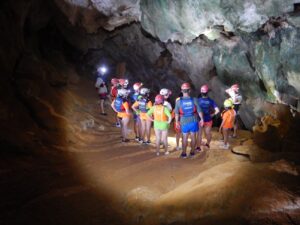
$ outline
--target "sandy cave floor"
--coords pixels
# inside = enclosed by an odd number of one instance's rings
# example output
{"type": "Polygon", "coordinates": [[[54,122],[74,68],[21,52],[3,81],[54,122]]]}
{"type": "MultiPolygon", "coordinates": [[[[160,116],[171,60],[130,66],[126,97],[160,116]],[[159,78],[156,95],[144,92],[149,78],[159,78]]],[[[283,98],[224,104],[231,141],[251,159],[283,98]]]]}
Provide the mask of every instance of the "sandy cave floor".
{"type": "MultiPolygon", "coordinates": [[[[77,140],[70,144],[68,148],[56,146],[39,154],[5,154],[1,157],[0,172],[1,192],[1,209],[0,224],[146,224],[215,224],[221,222],[227,224],[300,224],[300,206],[299,165],[282,159],[258,163],[251,162],[248,157],[234,154],[229,150],[220,149],[219,134],[214,129],[211,149],[205,148],[193,158],[179,159],[180,151],[174,150],[175,144],[174,134],[171,132],[169,141],[171,154],[156,156],[154,145],[144,146],[134,141],[127,143],[120,143],[120,129],[112,126],[114,120],[112,110],[108,110],[109,116],[99,116],[97,105],[97,96],[91,82],[83,81],[80,86],[71,87],[67,97],[80,102],[79,107],[85,110],[75,110],[70,106],[65,114],[76,131],[77,140]],[[94,126],[81,131],[82,121],[94,118],[94,126]]],[[[232,147],[251,143],[251,132],[241,130],[239,138],[230,140],[232,147]]]]}

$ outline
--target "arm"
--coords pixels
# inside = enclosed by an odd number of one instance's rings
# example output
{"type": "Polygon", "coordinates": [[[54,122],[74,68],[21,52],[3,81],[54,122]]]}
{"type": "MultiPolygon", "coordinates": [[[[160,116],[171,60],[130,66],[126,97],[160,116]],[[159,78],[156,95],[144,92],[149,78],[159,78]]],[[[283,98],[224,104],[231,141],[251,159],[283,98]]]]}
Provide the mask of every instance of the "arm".
{"type": "Polygon", "coordinates": [[[177,129],[180,129],[179,114],[179,100],[177,100],[176,103],[174,113],[175,111],[175,124],[177,129]]]}
{"type": "Polygon", "coordinates": [[[118,113],[114,105],[114,101],[115,102],[114,100],[111,104],[112,109],[117,113],[118,113]]]}
{"type": "Polygon", "coordinates": [[[137,110],[138,104],[137,100],[132,106],[131,108],[132,108],[134,112],[138,115],[139,113],[138,108],[137,110]]]}
{"type": "Polygon", "coordinates": [[[153,120],[152,115],[154,111],[154,106],[150,108],[146,114],[148,119],[151,121],[154,121],[154,118],[153,120]]]}
{"type": "Polygon", "coordinates": [[[211,118],[212,117],[216,115],[220,112],[219,108],[217,106],[214,108],[214,112],[215,113],[211,114],[211,118]]]}
{"type": "Polygon", "coordinates": [[[168,123],[170,124],[172,120],[172,117],[170,112],[168,108],[166,106],[165,108],[165,113],[168,117],[168,123]]]}
{"type": "Polygon", "coordinates": [[[222,132],[222,128],[224,124],[225,121],[223,119],[222,122],[219,128],[219,132],[221,133],[222,132]]]}
{"type": "Polygon", "coordinates": [[[200,126],[202,127],[204,122],[203,113],[201,108],[200,107],[196,98],[194,98],[194,103],[196,106],[197,111],[199,116],[201,120],[200,121],[200,126]]]}

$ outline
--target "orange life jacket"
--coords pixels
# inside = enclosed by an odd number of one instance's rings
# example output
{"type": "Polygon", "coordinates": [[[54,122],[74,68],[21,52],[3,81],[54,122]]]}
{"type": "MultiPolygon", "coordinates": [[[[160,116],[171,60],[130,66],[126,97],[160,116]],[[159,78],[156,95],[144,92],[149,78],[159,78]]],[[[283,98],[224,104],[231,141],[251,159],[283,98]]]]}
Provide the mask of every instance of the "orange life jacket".
{"type": "Polygon", "coordinates": [[[153,113],[154,117],[154,120],[160,122],[164,122],[168,121],[168,117],[167,116],[164,112],[165,107],[162,105],[156,105],[155,104],[153,113]]]}

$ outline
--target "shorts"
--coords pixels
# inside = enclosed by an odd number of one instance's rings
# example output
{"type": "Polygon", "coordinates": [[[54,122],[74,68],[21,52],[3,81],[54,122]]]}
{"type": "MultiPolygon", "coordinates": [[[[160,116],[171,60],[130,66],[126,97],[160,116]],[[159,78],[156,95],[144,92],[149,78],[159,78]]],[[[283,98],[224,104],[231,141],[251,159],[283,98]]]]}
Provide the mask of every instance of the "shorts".
{"type": "Polygon", "coordinates": [[[133,117],[134,121],[139,121],[140,119],[139,115],[135,114],[133,114],[133,117]]]}
{"type": "Polygon", "coordinates": [[[107,97],[107,93],[102,93],[100,94],[99,95],[100,99],[101,99],[105,100],[107,97]]]}
{"type": "MultiPolygon", "coordinates": [[[[213,123],[212,119],[211,121],[205,122],[203,123],[203,127],[212,127],[213,123]]],[[[200,122],[199,125],[200,127],[200,122]]]]}
{"type": "Polygon", "coordinates": [[[198,122],[192,122],[182,125],[181,126],[182,133],[191,133],[189,132],[195,133],[199,131],[199,127],[198,122]]]}
{"type": "Polygon", "coordinates": [[[181,133],[181,128],[177,129],[176,124],[176,122],[174,122],[174,131],[177,133],[181,133]]]}

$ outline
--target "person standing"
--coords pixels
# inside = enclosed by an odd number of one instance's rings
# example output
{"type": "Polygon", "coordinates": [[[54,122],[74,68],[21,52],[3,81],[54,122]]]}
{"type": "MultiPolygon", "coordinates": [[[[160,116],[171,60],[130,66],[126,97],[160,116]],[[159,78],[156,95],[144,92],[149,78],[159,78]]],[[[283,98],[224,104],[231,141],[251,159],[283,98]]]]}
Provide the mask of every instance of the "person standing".
{"type": "Polygon", "coordinates": [[[240,120],[239,111],[240,106],[242,102],[242,97],[239,91],[239,85],[237,84],[233,84],[230,88],[225,91],[230,97],[233,102],[235,113],[236,111],[236,117],[235,122],[233,128],[233,133],[232,137],[235,138],[237,137],[237,133],[240,120]]]}
{"type": "Polygon", "coordinates": [[[198,114],[200,118],[200,125],[203,126],[203,114],[198,104],[197,99],[190,96],[190,91],[191,87],[189,83],[183,83],[181,86],[181,90],[184,96],[180,98],[176,101],[175,110],[175,120],[177,128],[181,127],[181,129],[183,136],[183,146],[182,152],[180,158],[187,158],[186,150],[187,150],[188,138],[190,135],[191,141],[191,148],[190,155],[191,157],[195,155],[195,144],[196,134],[199,130],[198,121],[198,114]],[[180,115],[180,121],[178,120],[180,115]]]}
{"type": "Polygon", "coordinates": [[[132,108],[137,115],[139,116],[141,123],[141,133],[140,142],[143,144],[149,144],[151,143],[150,138],[150,134],[152,121],[148,119],[147,113],[148,111],[152,106],[153,105],[150,99],[149,100],[150,90],[147,88],[142,88],[140,91],[140,95],[141,95],[138,99],[132,106],[132,108]],[[146,140],[147,137],[147,142],[146,140]],[[146,139],[145,137],[146,135],[146,139]]]}
{"type": "MultiPolygon", "coordinates": [[[[118,88],[119,80],[116,78],[112,78],[111,81],[111,85],[112,85],[110,90],[110,94],[111,102],[115,100],[117,98],[118,92],[118,88]]],[[[117,116],[116,117],[116,121],[115,126],[117,127],[121,127],[120,121],[119,120],[117,116]]]]}
{"type": "MultiPolygon", "coordinates": [[[[134,125],[135,140],[138,141],[140,140],[141,134],[141,123],[140,118],[134,110],[133,116],[134,122],[133,127],[134,125]]],[[[138,82],[133,85],[133,88],[134,92],[131,96],[131,103],[134,104],[138,99],[140,95],[140,90],[143,85],[142,83],[138,82]]]]}
{"type": "Polygon", "coordinates": [[[199,130],[197,140],[197,146],[196,151],[201,151],[202,137],[203,129],[206,137],[206,141],[205,146],[209,148],[210,148],[210,144],[212,137],[211,130],[213,123],[213,119],[212,121],[213,116],[217,115],[220,111],[216,104],[212,99],[208,97],[209,88],[207,84],[204,85],[200,87],[200,96],[198,99],[198,103],[201,109],[202,109],[204,121],[203,123],[203,127],[199,126],[199,130]]]}
{"type": "Polygon", "coordinates": [[[100,99],[100,107],[101,115],[107,115],[107,113],[105,111],[104,107],[104,103],[107,98],[108,92],[108,90],[105,83],[101,77],[102,76],[98,76],[98,77],[95,84],[95,88],[97,89],[100,99]]]}
{"type": "Polygon", "coordinates": [[[229,130],[233,128],[234,124],[235,117],[236,113],[234,109],[233,108],[233,103],[231,99],[226,99],[224,102],[224,106],[225,110],[221,113],[222,121],[222,122],[219,128],[219,131],[222,135],[224,140],[224,144],[221,146],[220,147],[224,149],[229,149],[228,136],[229,138],[229,130]]]}
{"type": "Polygon", "coordinates": [[[122,142],[127,142],[131,141],[128,138],[128,126],[130,119],[131,114],[130,111],[128,98],[129,92],[128,90],[121,88],[123,89],[119,89],[118,92],[117,98],[113,101],[111,105],[112,109],[116,112],[118,117],[121,121],[121,128],[122,142]]]}
{"type": "Polygon", "coordinates": [[[169,125],[172,119],[171,114],[168,108],[163,104],[164,102],[164,97],[161,95],[157,95],[155,98],[155,105],[152,107],[150,109],[147,113],[148,116],[151,121],[154,121],[154,129],[156,137],[156,154],[159,155],[160,146],[161,142],[163,143],[165,150],[165,155],[169,155],[168,146],[168,133],[169,125]],[[154,119],[151,118],[152,114],[154,119]]]}

